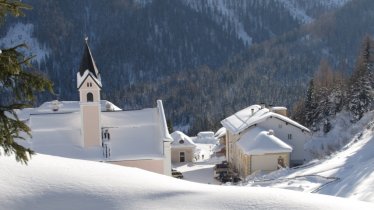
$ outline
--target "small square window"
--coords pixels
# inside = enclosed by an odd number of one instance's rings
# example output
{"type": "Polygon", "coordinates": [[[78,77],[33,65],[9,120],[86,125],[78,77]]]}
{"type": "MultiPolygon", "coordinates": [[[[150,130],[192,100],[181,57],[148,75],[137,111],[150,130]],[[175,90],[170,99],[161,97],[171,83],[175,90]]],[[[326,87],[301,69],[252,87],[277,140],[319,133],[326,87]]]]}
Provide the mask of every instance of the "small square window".
{"type": "Polygon", "coordinates": [[[282,128],[282,124],[280,124],[279,123],[278,128],[282,128]]]}

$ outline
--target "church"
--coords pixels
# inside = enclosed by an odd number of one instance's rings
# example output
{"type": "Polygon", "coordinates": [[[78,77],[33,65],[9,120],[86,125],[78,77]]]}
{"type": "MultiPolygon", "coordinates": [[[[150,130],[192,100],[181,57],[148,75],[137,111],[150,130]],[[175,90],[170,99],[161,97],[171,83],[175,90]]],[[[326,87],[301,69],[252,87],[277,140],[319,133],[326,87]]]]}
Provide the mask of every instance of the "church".
{"type": "Polygon", "coordinates": [[[93,57],[86,39],[82,60],[77,75],[77,88],[79,92],[80,101],[56,101],[46,102],[36,108],[20,110],[19,117],[27,123],[31,129],[32,137],[21,143],[38,153],[53,155],[71,158],[105,162],[124,166],[135,167],[165,175],[171,175],[171,157],[170,146],[172,139],[168,131],[162,101],[158,99],[156,107],[130,111],[123,111],[112,103],[100,98],[100,92],[102,88],[101,76],[93,57]]]}

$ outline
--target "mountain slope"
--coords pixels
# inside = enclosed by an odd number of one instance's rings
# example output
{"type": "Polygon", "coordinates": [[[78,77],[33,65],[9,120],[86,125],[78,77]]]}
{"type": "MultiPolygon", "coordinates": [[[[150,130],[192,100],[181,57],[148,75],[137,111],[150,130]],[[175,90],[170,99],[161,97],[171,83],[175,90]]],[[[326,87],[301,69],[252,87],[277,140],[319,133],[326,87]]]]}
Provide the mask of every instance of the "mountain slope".
{"type": "Polygon", "coordinates": [[[328,196],[295,192],[286,190],[265,188],[253,188],[222,186],[215,186],[193,183],[137,169],[96,162],[68,159],[38,154],[30,161],[28,167],[15,162],[13,157],[0,157],[0,185],[1,189],[0,196],[0,209],[81,209],[177,209],[302,209],[373,209],[373,204],[328,196]]]}
{"type": "MultiPolygon", "coordinates": [[[[153,106],[157,98],[165,101],[166,115],[177,125],[192,125],[191,133],[205,129],[213,129],[220,119],[252,103],[264,102],[289,106],[303,94],[306,82],[323,56],[330,58],[339,65],[338,61],[347,60],[347,65],[353,66],[355,52],[346,51],[355,47],[362,33],[370,32],[370,18],[362,20],[361,11],[371,7],[371,2],[365,0],[352,3],[348,1],[331,1],[255,0],[250,1],[206,0],[195,1],[185,0],[115,0],[107,2],[96,0],[68,1],[62,2],[50,0],[26,0],[35,8],[26,14],[26,18],[16,20],[22,22],[21,26],[30,28],[27,36],[29,40],[37,40],[40,50],[46,55],[37,64],[40,69],[51,78],[55,85],[56,96],[43,96],[39,102],[52,99],[76,100],[78,96],[75,85],[75,78],[82,51],[83,37],[87,35],[95,59],[103,78],[103,98],[111,101],[124,109],[135,109],[153,106]],[[302,27],[305,21],[303,15],[316,22],[306,28],[302,27]],[[343,17],[337,19],[335,13],[327,18],[323,17],[326,13],[336,11],[343,17]],[[350,23],[349,28],[358,33],[346,32],[343,23],[350,23]],[[350,19],[352,12],[360,14],[350,19]],[[347,34],[336,39],[338,34],[347,34]]],[[[17,21],[9,21],[0,34],[4,37],[8,31],[7,26],[13,26],[17,21]]],[[[13,38],[23,34],[13,34],[13,38]]]]}

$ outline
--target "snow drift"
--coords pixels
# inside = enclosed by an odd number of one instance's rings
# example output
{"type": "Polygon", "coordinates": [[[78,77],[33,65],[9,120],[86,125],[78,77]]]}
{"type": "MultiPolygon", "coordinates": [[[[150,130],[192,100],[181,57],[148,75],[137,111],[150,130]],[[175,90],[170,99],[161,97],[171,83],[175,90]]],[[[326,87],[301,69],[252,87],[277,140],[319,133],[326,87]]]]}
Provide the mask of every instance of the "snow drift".
{"type": "Polygon", "coordinates": [[[193,183],[137,169],[118,166],[104,163],[70,159],[38,154],[30,162],[28,167],[15,162],[14,157],[0,157],[0,209],[95,209],[233,209],[358,209],[374,209],[373,204],[328,196],[290,191],[281,189],[223,186],[216,186],[193,183]]]}

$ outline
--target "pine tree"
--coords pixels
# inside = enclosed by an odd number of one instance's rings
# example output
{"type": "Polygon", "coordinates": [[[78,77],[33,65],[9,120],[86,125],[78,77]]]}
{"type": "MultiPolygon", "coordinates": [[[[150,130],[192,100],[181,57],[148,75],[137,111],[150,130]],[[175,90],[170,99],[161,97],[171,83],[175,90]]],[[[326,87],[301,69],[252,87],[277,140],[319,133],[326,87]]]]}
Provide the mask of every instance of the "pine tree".
{"type": "Polygon", "coordinates": [[[171,120],[170,119],[166,119],[168,120],[166,121],[169,133],[173,133],[174,131],[173,124],[171,120]]]}
{"type": "Polygon", "coordinates": [[[315,131],[321,130],[326,133],[330,131],[332,127],[330,123],[330,118],[333,117],[342,110],[346,93],[346,82],[343,75],[334,70],[330,65],[327,60],[322,60],[317,71],[316,72],[313,79],[310,81],[304,101],[301,103],[299,102],[295,108],[295,113],[293,118],[315,131]]]}
{"type": "Polygon", "coordinates": [[[315,110],[317,106],[316,101],[315,93],[314,80],[312,79],[309,83],[308,89],[307,91],[305,103],[304,102],[305,108],[305,125],[310,126],[312,126],[315,116],[315,110]]]}
{"type": "MultiPolygon", "coordinates": [[[[16,110],[31,106],[33,101],[35,98],[34,94],[40,91],[47,90],[52,91],[52,86],[51,82],[39,74],[34,71],[33,72],[29,62],[31,58],[26,58],[20,51],[20,49],[25,48],[25,45],[19,45],[8,49],[2,49],[0,53],[0,95],[2,99],[0,102],[0,146],[2,148],[1,152],[6,155],[16,154],[15,155],[16,160],[26,164],[33,151],[18,144],[16,140],[19,139],[24,139],[25,134],[30,136],[30,128],[18,118],[16,110]],[[7,95],[11,100],[4,100],[7,95]]],[[[23,15],[22,9],[29,9],[30,7],[18,1],[0,0],[0,20],[2,23],[8,14],[15,16],[23,15]]]]}
{"type": "Polygon", "coordinates": [[[352,121],[354,122],[358,121],[362,117],[364,113],[372,109],[373,103],[373,85],[372,58],[372,54],[371,52],[373,49],[371,37],[367,36],[364,39],[362,49],[357,61],[356,67],[350,80],[349,86],[350,88],[349,96],[348,109],[352,115],[352,121]]]}

